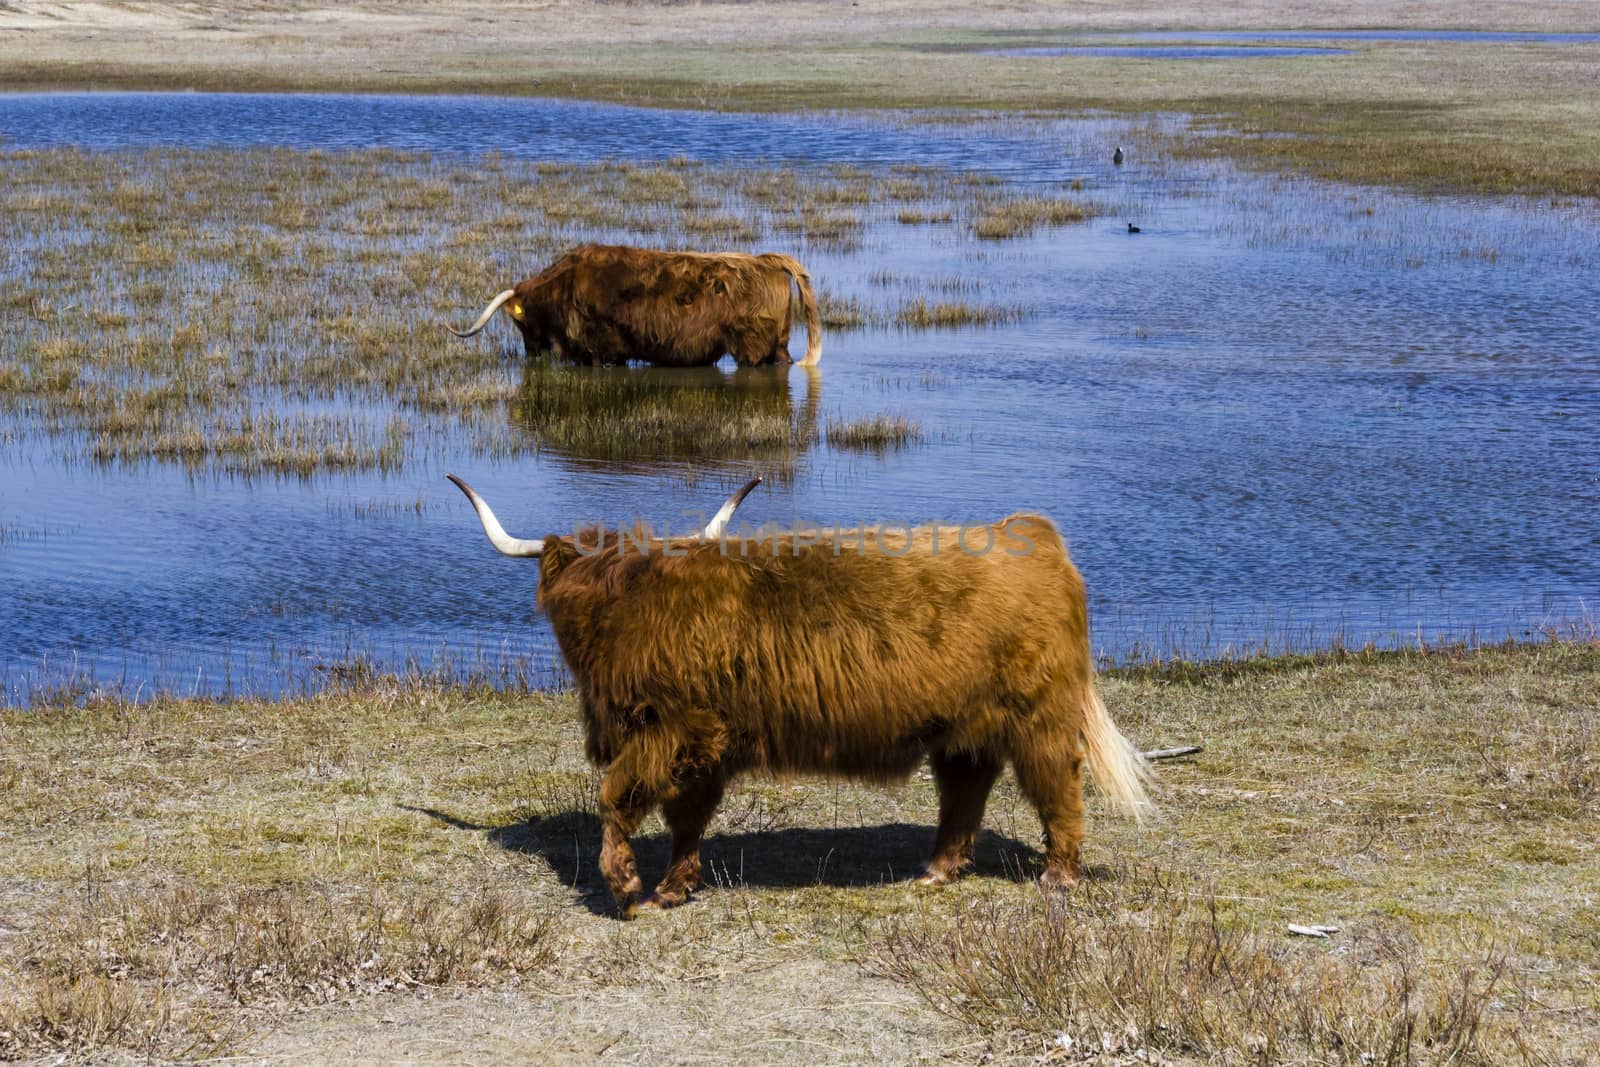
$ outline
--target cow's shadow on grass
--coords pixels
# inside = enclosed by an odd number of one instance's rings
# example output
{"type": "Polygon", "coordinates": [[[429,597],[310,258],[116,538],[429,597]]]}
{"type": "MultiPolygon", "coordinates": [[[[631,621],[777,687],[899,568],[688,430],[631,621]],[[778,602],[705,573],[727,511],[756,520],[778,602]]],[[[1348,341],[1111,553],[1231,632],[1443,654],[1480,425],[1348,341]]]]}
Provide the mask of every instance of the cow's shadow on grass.
{"type": "MultiPolygon", "coordinates": [[[[751,831],[711,832],[701,849],[706,894],[726,885],[775,888],[830,887],[868,887],[906,881],[920,875],[930,855],[935,831],[931,825],[892,823],[875,826],[830,828],[793,827],[751,831]]],[[[482,833],[492,843],[506,850],[539,857],[595,914],[615,914],[614,904],[597,867],[602,834],[600,820],[593,812],[567,811],[502,827],[475,824],[435,809],[401,805],[457,829],[482,833]]],[[[988,830],[980,833],[967,875],[1021,881],[1036,877],[1042,868],[1042,854],[1034,846],[988,830]]],[[[642,876],[648,887],[665,872],[670,856],[670,838],[663,832],[637,834],[631,839],[642,876]]]]}

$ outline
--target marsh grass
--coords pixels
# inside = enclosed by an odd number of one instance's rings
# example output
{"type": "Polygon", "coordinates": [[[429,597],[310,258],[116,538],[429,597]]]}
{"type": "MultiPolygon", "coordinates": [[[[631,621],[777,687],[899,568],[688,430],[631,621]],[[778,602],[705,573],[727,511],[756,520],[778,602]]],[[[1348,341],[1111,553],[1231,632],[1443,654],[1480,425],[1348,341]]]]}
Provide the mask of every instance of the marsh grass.
{"type": "Polygon", "coordinates": [[[902,304],[893,316],[893,324],[903,329],[950,329],[968,326],[994,326],[1019,321],[1026,317],[1027,311],[1022,307],[977,304],[961,301],[940,300],[930,301],[923,297],[918,297],[902,304]]]}
{"type": "Polygon", "coordinates": [[[1094,211],[1087,203],[1069,200],[1033,197],[1016,197],[985,205],[972,224],[972,233],[981,240],[1002,240],[1030,235],[1042,227],[1054,227],[1086,221],[1094,216],[1094,211]]]}
{"type": "MultiPolygon", "coordinates": [[[[441,326],[467,315],[498,287],[532,274],[565,249],[589,240],[710,249],[764,248],[854,256],[873,227],[893,227],[896,211],[932,206],[954,221],[1006,201],[988,181],[930,171],[708,167],[680,159],[659,165],[525,163],[492,156],[473,164],[396,151],[339,152],[5,150],[6,185],[0,189],[0,238],[10,252],[0,270],[8,328],[0,338],[0,410],[21,432],[61,439],[71,453],[98,465],[172,463],[194,473],[304,477],[335,470],[397,471],[436,443],[464,433],[478,451],[496,455],[519,444],[502,419],[519,394],[519,362],[489,343],[458,343],[441,326]]],[[[536,436],[521,446],[561,448],[602,432],[571,428],[572,410],[533,421],[536,436]]],[[[705,429],[700,398],[680,418],[665,401],[641,424],[685,440],[705,429]]],[[[875,321],[865,306],[848,297],[827,307],[835,325],[875,321]]],[[[737,431],[763,447],[781,436],[781,420],[757,419],[737,431]]]]}
{"type": "MultiPolygon", "coordinates": [[[[429,991],[428,1012],[481,986],[534,1012],[553,1002],[538,1039],[560,1048],[571,1034],[605,1032],[623,1003],[638,1027],[688,999],[708,1008],[694,1019],[700,1048],[735,1050],[792,1018],[798,1032],[838,1034],[854,1021],[883,1041],[894,1027],[915,1048],[976,1049],[1003,1063],[1074,1054],[1103,1062],[1322,1063],[1582,1064],[1600,1039],[1594,970],[1600,867],[1600,644],[1578,642],[1520,647],[1358,653],[1139,668],[1102,678],[1117,724],[1143,748],[1202,742],[1203,755],[1158,766],[1162,819],[1142,827],[1115,820],[1091,791],[1086,880],[1067,899],[1044,900],[1036,887],[1038,823],[1007,774],[991,799],[972,874],[939,892],[909,885],[930,845],[938,798],[924,774],[900,785],[748,778],[730,792],[705,847],[708,888],[686,907],[625,925],[614,920],[597,870],[596,774],[585,765],[574,697],[352,672],[320,694],[283,700],[112,699],[81,692],[0,715],[0,827],[6,924],[0,927],[0,1051],[7,1055],[166,1056],[248,1050],[319,1003],[325,1042],[360,1041],[380,999],[384,1016],[429,991]],[[1288,922],[1339,925],[1329,942],[1291,940],[1288,922]],[[821,988],[839,995],[813,1010],[821,988]]],[[[654,817],[637,836],[642,870],[658,877],[670,845],[654,817]]]]}
{"type": "Polygon", "coordinates": [[[922,440],[922,431],[916,423],[899,416],[881,415],[852,421],[830,419],[825,428],[825,439],[831,448],[859,451],[883,452],[892,449],[903,448],[922,440]]]}
{"type": "MultiPolygon", "coordinates": [[[[824,328],[842,332],[874,328],[896,328],[913,331],[1003,325],[1025,320],[1030,313],[1026,306],[989,304],[960,299],[929,299],[927,295],[902,296],[897,306],[891,308],[865,301],[857,295],[840,296],[824,292],[817,297],[824,328]]],[[[965,283],[957,279],[933,278],[924,281],[896,275],[885,275],[886,280],[872,279],[875,286],[895,286],[903,292],[931,291],[937,293],[973,292],[978,288],[976,283],[965,283]]]]}

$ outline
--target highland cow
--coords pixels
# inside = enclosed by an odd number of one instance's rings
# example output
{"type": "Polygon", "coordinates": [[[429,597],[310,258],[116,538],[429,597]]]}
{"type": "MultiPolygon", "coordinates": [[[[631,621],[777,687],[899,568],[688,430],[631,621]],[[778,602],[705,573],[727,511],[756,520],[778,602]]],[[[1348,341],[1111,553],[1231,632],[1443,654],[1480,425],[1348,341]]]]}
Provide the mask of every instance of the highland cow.
{"type": "Polygon", "coordinates": [[[726,539],[727,521],[754,482],[732,497],[698,537],[664,539],[597,529],[527,541],[507,536],[487,504],[463,481],[449,476],[472,503],[493,545],[504,554],[541,560],[537,597],[577,683],[588,758],[605,771],[599,797],[603,831],[600,869],[622,913],[682,903],[699,883],[701,837],[730,780],[744,772],[819,773],[887,781],[905,778],[927,759],[940,793],[940,812],[933,853],[921,881],[942,885],[968,864],[990,790],[1007,762],[1044,825],[1046,844],[1043,885],[1063,890],[1077,883],[1084,825],[1080,775],[1085,765],[1103,792],[1137,818],[1149,810],[1146,764],[1113,723],[1095,687],[1084,585],[1051,521],[1020,513],[986,526],[797,531],[756,540],[726,539]],[[672,836],[672,859],[652,896],[646,898],[628,838],[658,804],[672,836]]]}
{"type": "Polygon", "coordinates": [[[791,280],[798,290],[809,342],[803,365],[816,365],[822,352],[820,316],[808,274],[795,258],[777,254],[668,252],[591,244],[574,249],[536,276],[496,295],[473,325],[463,332],[448,327],[458,338],[474,336],[502,306],[521,333],[529,357],[547,349],[575,362],[603,365],[639,360],[666,366],[683,367],[711,365],[730,353],[741,366],[792,362],[787,346],[792,325],[791,280]]]}

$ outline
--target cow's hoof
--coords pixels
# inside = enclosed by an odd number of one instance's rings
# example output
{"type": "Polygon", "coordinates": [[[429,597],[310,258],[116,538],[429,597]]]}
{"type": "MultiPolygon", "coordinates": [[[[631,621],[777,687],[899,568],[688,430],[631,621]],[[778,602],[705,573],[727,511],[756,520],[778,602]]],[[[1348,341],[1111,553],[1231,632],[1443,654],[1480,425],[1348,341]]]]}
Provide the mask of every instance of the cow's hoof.
{"type": "Polygon", "coordinates": [[[664,891],[659,888],[647,898],[643,903],[658,910],[664,910],[679,906],[689,901],[689,893],[685,891],[664,891]]]}
{"type": "Polygon", "coordinates": [[[628,883],[622,892],[612,894],[622,918],[626,920],[634,918],[641,904],[642,887],[637,876],[628,883]]]}
{"type": "Polygon", "coordinates": [[[658,891],[650,895],[640,902],[639,911],[663,911],[680,905],[686,902],[688,898],[687,894],[663,894],[658,891]]]}
{"type": "Polygon", "coordinates": [[[1065,893],[1072,891],[1078,883],[1079,879],[1078,875],[1074,872],[1061,869],[1051,869],[1045,871],[1040,879],[1040,888],[1046,892],[1065,893]]]}
{"type": "Polygon", "coordinates": [[[937,887],[948,885],[955,881],[954,875],[948,873],[930,869],[926,871],[915,880],[915,884],[920,886],[937,887]]]}

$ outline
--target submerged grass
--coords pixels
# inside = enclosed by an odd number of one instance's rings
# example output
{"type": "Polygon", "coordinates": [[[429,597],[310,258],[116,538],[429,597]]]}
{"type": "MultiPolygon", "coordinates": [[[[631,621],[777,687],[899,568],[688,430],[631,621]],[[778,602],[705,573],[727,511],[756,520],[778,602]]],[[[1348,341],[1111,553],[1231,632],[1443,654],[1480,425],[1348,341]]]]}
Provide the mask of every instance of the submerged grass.
{"type": "MultiPolygon", "coordinates": [[[[430,1035],[455,997],[473,1013],[511,1002],[528,1017],[526,1054],[614,1042],[621,1017],[639,1055],[677,1047],[689,1025],[699,1048],[727,1059],[762,1039],[896,1042],[892,1060],[937,1047],[958,1060],[1208,1063],[1581,1064],[1599,1047],[1600,645],[1588,642],[1488,649],[1356,653],[1108,673],[1102,687],[1121,728],[1143,748],[1203,743],[1200,757],[1158,765],[1162,818],[1142,828],[1113,819],[1091,792],[1086,881],[1065,900],[1039,896],[1038,822],[1007,775],[995,789],[971,875],[940,891],[908,884],[930,847],[938,800],[925,774],[899,785],[748,779],[731,791],[705,848],[709,887],[686,907],[629,924],[615,922],[597,870],[596,776],[584,763],[573,697],[359,674],[324,693],[280,702],[153,698],[137,703],[74,692],[24,710],[0,710],[0,899],[0,1055],[169,1056],[246,1052],[293,1030],[325,1059],[370,1040],[374,1012],[404,1014],[424,994],[430,1035]],[[1291,938],[1287,923],[1339,926],[1326,942],[1291,938]],[[322,1003],[312,1031],[298,1008],[322,1003]],[[672,1005],[702,1005],[687,1023],[672,1005]]],[[[653,817],[637,839],[646,879],[663,871],[670,843],[653,817]]]]}
{"type": "MultiPolygon", "coordinates": [[[[937,205],[958,234],[959,220],[1007,201],[982,179],[905,168],[717,168],[675,159],[661,165],[522,163],[490,155],[469,164],[402,152],[0,150],[9,181],[0,190],[0,278],[8,328],[0,338],[0,410],[22,431],[61,439],[71,453],[95,464],[174,463],[192,472],[305,477],[331,470],[397,471],[450,430],[465,430],[483,452],[542,447],[594,453],[586,442],[643,429],[648,440],[699,438],[713,448],[697,393],[662,394],[652,415],[636,411],[633,426],[576,428],[572,408],[521,420],[532,436],[506,431],[504,412],[530,413],[517,359],[487,343],[459,343],[441,325],[465,318],[501,285],[530,275],[567,248],[591,240],[709,249],[764,248],[854,255],[866,233],[909,205],[937,205]]],[[[763,448],[786,435],[782,417],[724,431],[763,448]]],[[[863,304],[825,302],[832,327],[872,321],[863,304]]]]}

